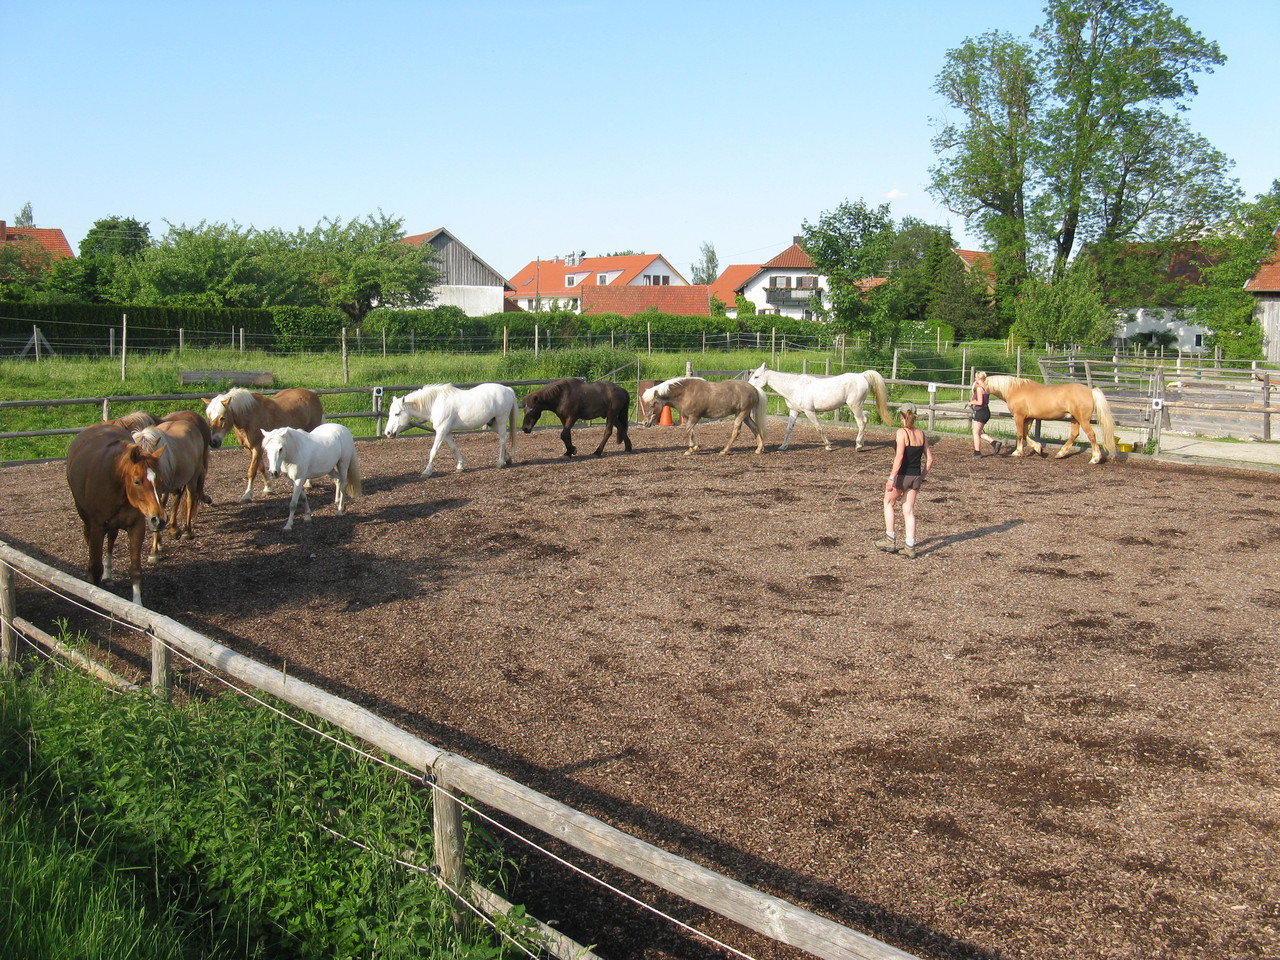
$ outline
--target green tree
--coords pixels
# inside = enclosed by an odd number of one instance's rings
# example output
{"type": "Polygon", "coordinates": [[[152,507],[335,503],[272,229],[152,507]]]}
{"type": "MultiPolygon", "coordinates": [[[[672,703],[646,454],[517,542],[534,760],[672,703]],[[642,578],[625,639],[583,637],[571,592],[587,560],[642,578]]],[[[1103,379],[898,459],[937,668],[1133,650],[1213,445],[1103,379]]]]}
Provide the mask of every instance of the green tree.
{"type": "Polygon", "coordinates": [[[825,311],[828,321],[841,332],[867,336],[869,350],[886,349],[895,338],[900,317],[897,301],[886,299],[878,309],[866,297],[866,281],[886,273],[891,249],[897,235],[888,203],[872,209],[862,200],[854,202],[846,200],[836,210],[822,214],[814,225],[806,221],[802,224],[802,244],[818,272],[828,277],[829,303],[825,311]]]}
{"type": "Polygon", "coordinates": [[[335,219],[323,221],[310,231],[293,235],[288,246],[299,254],[317,292],[319,304],[339,309],[358,325],[374,307],[430,307],[434,299],[433,288],[440,283],[441,273],[437,263],[420,248],[401,243],[404,236],[402,219],[380,213],[345,223],[335,219]]]}
{"type": "Polygon", "coordinates": [[[31,301],[40,299],[44,282],[52,267],[52,255],[37,242],[26,238],[19,238],[0,243],[0,300],[31,301]]]}
{"type": "Polygon", "coordinates": [[[719,274],[718,257],[714,245],[708,242],[703,242],[700,247],[700,260],[693,264],[691,272],[691,283],[698,285],[709,285],[715,282],[719,274]]]}
{"type": "Polygon", "coordinates": [[[1188,291],[1187,304],[1196,309],[1195,322],[1211,329],[1206,345],[1221,350],[1224,357],[1232,359],[1256,359],[1262,356],[1262,330],[1254,314],[1256,299],[1244,286],[1264,260],[1275,254],[1277,226],[1280,222],[1280,180],[1276,180],[1266,194],[1260,195],[1250,202],[1240,204],[1237,213],[1223,227],[1202,239],[1201,245],[1207,265],[1201,269],[1201,283],[1188,291]]]}
{"type": "Polygon", "coordinates": [[[33,215],[31,202],[26,202],[14,219],[13,226],[18,227],[34,227],[35,223],[33,215]]]}
{"type": "Polygon", "coordinates": [[[1182,108],[1197,91],[1192,77],[1225,61],[1219,47],[1190,29],[1185,21],[1159,0],[1049,0],[1045,23],[1033,33],[1041,45],[1041,62],[1053,96],[1037,132],[1042,188],[1037,195],[1035,217],[1052,244],[1053,277],[1062,277],[1082,235],[1108,241],[1140,236],[1143,230],[1168,233],[1170,216],[1176,228],[1198,213],[1222,214],[1221,200],[1231,192],[1221,178],[1225,159],[1161,107],[1182,108]],[[1194,209],[1210,197],[1219,200],[1215,210],[1194,209]]]}
{"type": "Polygon", "coordinates": [[[929,249],[923,268],[928,282],[924,321],[931,326],[942,325],[952,328],[959,339],[978,339],[999,335],[1000,319],[989,294],[987,278],[980,272],[969,272],[954,249],[954,242],[949,233],[934,239],[929,249]]]}
{"type": "Polygon", "coordinates": [[[148,226],[132,218],[116,216],[97,220],[80,243],[80,257],[57,260],[46,284],[46,290],[52,300],[97,303],[111,302],[115,273],[121,262],[140,256],[152,243],[148,226]]]}
{"type": "Polygon", "coordinates": [[[1106,303],[1098,279],[1096,265],[1087,258],[1079,258],[1058,282],[1047,282],[1033,278],[1024,283],[1017,305],[1017,317],[1014,333],[1034,343],[1089,345],[1103,345],[1111,340],[1119,326],[1120,318],[1115,309],[1106,303]]]}
{"type": "Polygon", "coordinates": [[[1194,75],[1224,61],[1221,52],[1157,0],[1049,0],[1045,22],[1033,32],[1034,46],[994,32],[949,52],[935,87],[960,114],[959,122],[944,125],[934,143],[941,159],[931,172],[931,190],[965,218],[994,246],[998,302],[1008,318],[1013,297],[1039,257],[1050,263],[1050,278],[1062,279],[1077,252],[1084,246],[1173,238],[1222,218],[1237,188],[1225,175],[1228,161],[1174,114],[1195,94],[1194,75]]]}

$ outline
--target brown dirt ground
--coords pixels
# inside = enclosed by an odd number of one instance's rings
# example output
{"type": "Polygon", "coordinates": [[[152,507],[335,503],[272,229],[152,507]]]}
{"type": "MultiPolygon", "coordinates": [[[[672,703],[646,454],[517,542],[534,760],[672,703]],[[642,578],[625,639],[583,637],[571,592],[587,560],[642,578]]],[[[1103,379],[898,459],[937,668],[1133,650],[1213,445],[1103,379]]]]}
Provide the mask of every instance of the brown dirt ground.
{"type": "MultiPolygon", "coordinates": [[[[633,429],[636,453],[562,459],[557,427],[518,437],[515,467],[497,470],[492,435],[461,437],[468,470],[423,479],[424,435],[360,444],[366,494],[339,518],[326,482],[312,523],[283,534],[284,494],[237,504],[247,457],[240,450],[217,451],[197,541],[176,543],[145,578],[147,604],[226,644],[319,683],[449,748],[667,848],[927,958],[1232,958],[1280,956],[1280,722],[1277,714],[1280,506],[1274,474],[1165,465],[1138,458],[1091,467],[1086,459],[970,459],[963,441],[943,438],[919,507],[923,551],[915,561],[875,550],[891,434],[873,430],[862,454],[843,433],[829,454],[802,423],[793,449],[755,457],[742,442],[732,455],[684,457],[680,428],[633,429]]],[[[706,957],[714,953],[531,856],[513,898],[609,958],[706,957]]],[[[0,537],[67,570],[81,570],[86,555],[59,463],[0,470],[0,537]]],[[[757,958],[795,956],[700,910],[657,901],[757,958]]],[[[44,602],[23,590],[19,611],[37,620],[44,602]]],[[[705,447],[724,442],[726,425],[703,426],[705,447]]],[[[577,430],[579,449],[593,450],[599,426],[577,430]]],[[[126,564],[117,547],[116,589],[127,596],[126,564]]]]}

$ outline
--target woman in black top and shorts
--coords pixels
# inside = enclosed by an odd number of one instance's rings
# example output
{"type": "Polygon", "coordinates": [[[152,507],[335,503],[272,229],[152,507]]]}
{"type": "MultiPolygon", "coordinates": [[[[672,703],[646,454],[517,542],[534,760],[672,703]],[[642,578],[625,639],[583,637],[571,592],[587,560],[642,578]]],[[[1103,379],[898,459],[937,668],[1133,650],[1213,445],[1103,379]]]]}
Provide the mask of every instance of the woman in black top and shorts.
{"type": "Polygon", "coordinates": [[[981,457],[981,444],[984,439],[992,444],[994,453],[998,454],[1002,446],[1002,442],[986,434],[985,427],[991,416],[989,405],[990,396],[986,384],[986,371],[977,371],[974,376],[971,398],[968,405],[972,410],[973,457],[981,457]]]}
{"type": "Polygon", "coordinates": [[[891,472],[885,486],[883,506],[886,533],[884,539],[876,542],[878,548],[912,558],[916,556],[916,525],[914,509],[917,494],[933,464],[933,455],[925,433],[915,427],[917,413],[914,404],[904,403],[899,407],[898,414],[903,426],[897,429],[895,437],[895,455],[891,472]],[[905,545],[899,545],[895,533],[895,506],[900,500],[904,523],[905,545]]]}

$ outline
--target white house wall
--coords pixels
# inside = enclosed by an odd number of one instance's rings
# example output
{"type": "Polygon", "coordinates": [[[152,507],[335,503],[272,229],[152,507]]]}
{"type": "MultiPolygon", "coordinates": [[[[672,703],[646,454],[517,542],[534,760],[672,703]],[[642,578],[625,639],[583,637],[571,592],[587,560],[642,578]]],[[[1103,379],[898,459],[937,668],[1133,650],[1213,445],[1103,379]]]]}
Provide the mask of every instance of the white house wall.
{"type": "Polygon", "coordinates": [[[1194,310],[1181,311],[1155,308],[1140,308],[1128,314],[1131,319],[1122,324],[1116,336],[1127,341],[1137,334],[1151,332],[1173,332],[1178,340],[1169,348],[1188,353],[1196,353],[1204,350],[1203,340],[1210,332],[1206,327],[1189,322],[1185,319],[1185,315],[1194,315],[1194,310]]]}
{"type": "Polygon", "coordinates": [[[469,317],[479,317],[503,312],[505,303],[503,288],[495,286],[442,285],[434,288],[436,306],[457,306],[469,317]]]}
{"type": "Polygon", "coordinates": [[[804,295],[799,295],[787,305],[768,303],[766,289],[776,277],[791,277],[791,289],[796,289],[796,278],[815,275],[812,270],[797,268],[770,268],[754,276],[743,288],[743,296],[755,305],[757,314],[762,314],[776,309],[778,315],[802,319],[809,303],[809,296],[819,290],[826,291],[829,287],[827,277],[817,274],[818,290],[807,290],[804,295]]]}

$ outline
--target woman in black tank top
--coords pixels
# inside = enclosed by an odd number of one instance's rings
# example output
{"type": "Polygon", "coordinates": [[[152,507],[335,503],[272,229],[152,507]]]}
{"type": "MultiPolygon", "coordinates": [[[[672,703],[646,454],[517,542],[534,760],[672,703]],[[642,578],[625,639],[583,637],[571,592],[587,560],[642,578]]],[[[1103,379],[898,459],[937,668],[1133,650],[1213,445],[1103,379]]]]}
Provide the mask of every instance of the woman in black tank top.
{"type": "Polygon", "coordinates": [[[876,543],[877,548],[912,558],[916,556],[916,523],[914,509],[917,494],[933,464],[933,454],[923,431],[915,427],[916,411],[914,404],[906,403],[900,406],[898,413],[903,426],[897,429],[895,436],[895,454],[891,473],[885,486],[883,506],[886,533],[884,538],[876,543]],[[900,502],[903,516],[905,544],[900,544],[895,535],[895,505],[900,502]]]}

